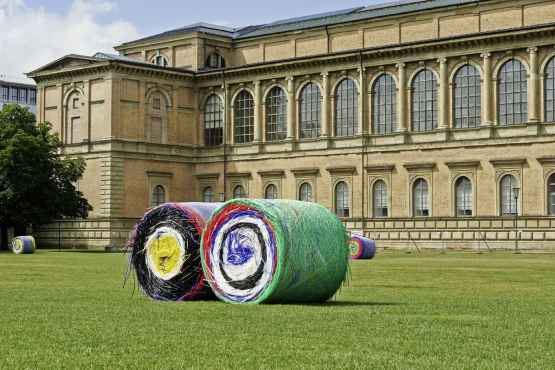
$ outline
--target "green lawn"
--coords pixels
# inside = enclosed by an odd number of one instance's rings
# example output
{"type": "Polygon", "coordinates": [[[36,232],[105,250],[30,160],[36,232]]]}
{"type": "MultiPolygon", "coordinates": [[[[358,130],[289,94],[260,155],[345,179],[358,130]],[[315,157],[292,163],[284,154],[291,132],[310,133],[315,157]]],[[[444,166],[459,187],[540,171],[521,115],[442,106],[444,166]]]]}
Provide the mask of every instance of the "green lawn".
{"type": "Polygon", "coordinates": [[[125,260],[123,254],[115,254],[39,250],[33,255],[0,254],[0,369],[25,368],[127,368],[166,369],[187,368],[315,368],[430,369],[444,368],[471,369],[549,369],[555,368],[555,254],[415,254],[379,253],[372,261],[355,261],[352,265],[352,282],[342,290],[336,301],[314,305],[282,305],[240,306],[214,302],[181,302],[171,303],[146,301],[138,291],[131,299],[133,282],[122,290],[125,260]]]}

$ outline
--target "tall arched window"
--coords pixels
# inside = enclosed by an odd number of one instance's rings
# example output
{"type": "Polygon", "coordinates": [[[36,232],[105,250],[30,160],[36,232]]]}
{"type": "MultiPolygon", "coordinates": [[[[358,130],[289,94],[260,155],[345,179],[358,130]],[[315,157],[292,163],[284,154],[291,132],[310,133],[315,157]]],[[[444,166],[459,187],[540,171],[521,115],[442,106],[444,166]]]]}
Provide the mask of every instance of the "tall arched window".
{"type": "Polygon", "coordinates": [[[304,87],[300,96],[301,101],[300,118],[300,138],[316,138],[320,136],[321,130],[321,92],[317,85],[313,83],[309,83],[304,87]]]}
{"type": "Polygon", "coordinates": [[[248,143],[253,141],[254,117],[254,104],[252,95],[248,91],[244,90],[237,95],[234,103],[235,117],[235,143],[248,143]]]}
{"type": "Polygon", "coordinates": [[[348,136],[355,135],[358,130],[358,104],[357,85],[350,79],[345,79],[336,87],[336,103],[335,128],[336,136],[348,136]]]}
{"type": "Polygon", "coordinates": [[[515,215],[517,209],[516,205],[516,201],[513,195],[512,187],[518,186],[518,184],[515,177],[511,175],[505,175],[501,181],[500,186],[500,204],[501,208],[500,210],[501,216],[506,216],[515,215]]]}
{"type": "Polygon", "coordinates": [[[278,199],[278,190],[276,186],[277,185],[271,184],[267,186],[265,193],[265,198],[268,199],[278,199]]]}
{"type": "Polygon", "coordinates": [[[467,177],[460,177],[457,181],[455,185],[456,207],[456,216],[472,216],[473,201],[472,196],[472,185],[470,181],[467,177]]]}
{"type": "Polygon", "coordinates": [[[312,201],[313,196],[312,192],[312,186],[308,183],[304,182],[301,186],[299,190],[299,200],[302,201],[312,201]]]}
{"type": "Polygon", "coordinates": [[[274,87],[269,92],[266,99],[266,141],[273,141],[284,140],[286,137],[286,96],[284,90],[279,87],[274,87]]]}
{"type": "Polygon", "coordinates": [[[525,123],[527,120],[527,74],[525,66],[519,61],[514,59],[506,62],[499,71],[498,78],[498,121],[500,125],[504,125],[525,123]]]}
{"type": "Polygon", "coordinates": [[[234,199],[245,198],[246,198],[246,192],[243,186],[239,185],[235,187],[234,192],[234,199]]]}
{"type": "Polygon", "coordinates": [[[165,192],[164,188],[160,185],[158,185],[154,187],[152,195],[152,206],[158,206],[164,203],[165,201],[165,192]]]}
{"type": "Polygon", "coordinates": [[[413,81],[412,102],[412,127],[413,131],[427,131],[434,130],[437,125],[437,82],[434,74],[428,70],[423,70],[417,74],[413,81]]]}
{"type": "Polygon", "coordinates": [[[394,80],[390,75],[384,74],[378,78],[374,85],[372,98],[373,104],[373,133],[379,134],[386,133],[393,133],[396,129],[397,112],[396,89],[396,84],[394,80]]]}
{"type": "Polygon", "coordinates": [[[349,198],[349,189],[347,184],[343,180],[336,185],[335,194],[335,213],[340,217],[350,217],[349,206],[350,203],[349,198]]]}
{"type": "Polygon", "coordinates": [[[382,179],[375,182],[373,189],[373,209],[374,209],[373,213],[374,217],[388,217],[388,191],[386,183],[382,179]]]}
{"type": "Polygon", "coordinates": [[[213,191],[212,187],[206,187],[203,194],[203,201],[206,202],[214,202],[214,189],[213,191]]]}
{"type": "Polygon", "coordinates": [[[420,178],[416,180],[413,186],[413,213],[415,217],[425,217],[429,216],[429,206],[428,185],[425,180],[420,178]]]}
{"type": "Polygon", "coordinates": [[[548,214],[551,215],[555,215],[555,174],[554,174],[552,175],[551,175],[548,181],[548,214]]]}
{"type": "Polygon", "coordinates": [[[223,136],[222,121],[221,98],[213,93],[207,100],[205,104],[204,111],[204,142],[205,146],[216,146],[221,144],[223,136]]]}
{"type": "Polygon", "coordinates": [[[455,127],[459,128],[480,126],[481,122],[481,86],[480,81],[481,77],[477,68],[471,65],[465,65],[458,70],[455,77],[454,86],[454,111],[455,127]]]}
{"type": "Polygon", "coordinates": [[[555,122],[555,58],[552,58],[547,65],[544,74],[545,72],[545,120],[548,122],[555,122]]]}

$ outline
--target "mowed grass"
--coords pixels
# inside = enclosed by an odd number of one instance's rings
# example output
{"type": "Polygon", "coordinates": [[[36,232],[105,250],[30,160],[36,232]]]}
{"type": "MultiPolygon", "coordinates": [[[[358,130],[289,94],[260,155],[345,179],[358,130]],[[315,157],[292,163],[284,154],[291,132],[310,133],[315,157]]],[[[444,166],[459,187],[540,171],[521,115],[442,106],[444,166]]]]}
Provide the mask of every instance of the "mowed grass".
{"type": "Polygon", "coordinates": [[[415,254],[379,253],[372,261],[355,261],[352,265],[352,280],[331,303],[308,305],[276,305],[242,306],[215,302],[147,302],[138,291],[132,299],[133,280],[122,290],[125,256],[116,254],[39,250],[33,255],[0,254],[0,369],[144,368],[149,369],[209,368],[304,368],[327,369],[351,368],[395,369],[553,369],[555,365],[555,254],[415,254]]]}

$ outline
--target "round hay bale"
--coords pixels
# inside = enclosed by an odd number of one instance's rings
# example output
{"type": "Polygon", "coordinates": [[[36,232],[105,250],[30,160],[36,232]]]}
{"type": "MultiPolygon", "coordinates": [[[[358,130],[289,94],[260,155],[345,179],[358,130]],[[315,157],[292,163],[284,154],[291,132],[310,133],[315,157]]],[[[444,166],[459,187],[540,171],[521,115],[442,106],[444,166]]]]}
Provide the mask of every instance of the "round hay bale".
{"type": "Polygon", "coordinates": [[[222,203],[177,203],[161,205],[148,211],[138,223],[130,234],[126,246],[128,254],[126,282],[133,268],[139,285],[144,295],[152,300],[179,301],[214,297],[204,278],[199,252],[201,236],[208,219],[222,203]]]}
{"type": "Polygon", "coordinates": [[[12,249],[15,254],[34,254],[36,247],[34,238],[31,236],[21,236],[15,237],[12,241],[12,249]]]}
{"type": "Polygon", "coordinates": [[[203,268],[208,281],[218,297],[226,302],[250,304],[265,303],[322,302],[332,297],[337,291],[346,277],[348,265],[348,236],[341,220],[334,214],[323,206],[314,203],[289,200],[267,200],[237,199],[228,202],[218,209],[210,219],[203,234],[201,252],[203,268]]]}
{"type": "Polygon", "coordinates": [[[360,236],[353,236],[349,242],[349,257],[352,259],[371,259],[374,257],[376,250],[375,242],[372,239],[360,236]]]}

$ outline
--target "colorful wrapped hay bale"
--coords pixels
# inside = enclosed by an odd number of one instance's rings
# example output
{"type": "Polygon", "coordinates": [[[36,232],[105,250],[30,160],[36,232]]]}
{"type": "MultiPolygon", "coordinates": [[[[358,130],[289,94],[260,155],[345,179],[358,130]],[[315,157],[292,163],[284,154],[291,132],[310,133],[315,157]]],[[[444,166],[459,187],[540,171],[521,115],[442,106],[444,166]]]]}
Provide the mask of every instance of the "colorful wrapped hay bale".
{"type": "Polygon", "coordinates": [[[221,300],[232,303],[256,304],[263,303],[321,302],[333,297],[346,277],[348,265],[348,236],[340,219],[326,208],[314,203],[289,200],[267,200],[238,199],[227,202],[215,212],[209,221],[204,232],[201,250],[203,269],[214,292],[221,300]]]}
{"type": "Polygon", "coordinates": [[[376,252],[376,248],[375,243],[372,239],[360,236],[355,235],[350,239],[349,244],[349,257],[352,259],[372,259],[376,252]]]}
{"type": "Polygon", "coordinates": [[[222,203],[176,203],[162,205],[148,211],[138,223],[130,234],[126,246],[128,254],[126,282],[133,268],[139,285],[145,296],[152,300],[179,301],[214,297],[205,280],[200,257],[200,242],[203,229],[212,214],[222,203]]]}
{"type": "Polygon", "coordinates": [[[34,238],[31,236],[20,236],[12,239],[12,249],[15,254],[32,254],[35,252],[36,246],[34,238]]]}

